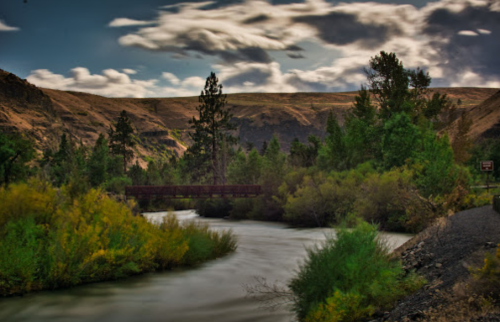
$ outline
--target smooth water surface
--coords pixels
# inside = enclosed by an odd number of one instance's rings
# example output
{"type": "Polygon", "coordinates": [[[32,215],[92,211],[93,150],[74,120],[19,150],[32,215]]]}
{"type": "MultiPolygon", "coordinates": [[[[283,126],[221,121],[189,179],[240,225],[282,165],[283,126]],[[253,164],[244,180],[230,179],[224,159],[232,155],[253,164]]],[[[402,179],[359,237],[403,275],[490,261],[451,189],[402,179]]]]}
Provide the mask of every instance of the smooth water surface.
{"type": "MultiPolygon", "coordinates": [[[[231,229],[238,238],[238,248],[235,253],[194,268],[141,275],[118,281],[96,283],[58,291],[46,291],[19,297],[0,299],[0,322],[21,321],[48,321],[53,322],[72,321],[107,321],[111,322],[144,321],[200,322],[253,321],[285,322],[294,321],[293,316],[286,307],[273,312],[260,308],[258,303],[245,297],[246,293],[243,285],[255,284],[255,276],[265,277],[271,283],[277,281],[285,284],[294,274],[306,253],[305,246],[311,246],[325,239],[325,234],[334,234],[334,229],[288,229],[284,224],[252,221],[234,221],[200,218],[192,211],[177,211],[177,215],[180,220],[189,220],[194,219],[206,222],[214,229],[231,229]]],[[[411,235],[395,234],[386,234],[389,242],[394,248],[410,239],[411,235]]],[[[160,221],[166,212],[144,214],[150,221],[160,221]]]]}

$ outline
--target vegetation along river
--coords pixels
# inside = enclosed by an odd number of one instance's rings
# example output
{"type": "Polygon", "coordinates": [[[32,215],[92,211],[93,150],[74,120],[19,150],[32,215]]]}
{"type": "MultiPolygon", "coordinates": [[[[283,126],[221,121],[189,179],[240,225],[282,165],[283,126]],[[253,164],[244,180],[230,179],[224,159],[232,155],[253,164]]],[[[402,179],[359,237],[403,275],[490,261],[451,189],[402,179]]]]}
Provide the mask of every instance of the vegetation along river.
{"type": "MultiPolygon", "coordinates": [[[[18,297],[0,299],[0,322],[21,321],[48,321],[52,322],[65,321],[100,321],[113,322],[140,321],[148,322],[173,321],[177,322],[210,321],[251,321],[288,322],[293,320],[293,314],[285,308],[272,312],[259,308],[259,304],[245,297],[246,293],[242,285],[255,283],[255,276],[266,277],[269,282],[279,281],[284,283],[292,277],[306,253],[305,246],[310,246],[325,239],[325,235],[334,233],[333,229],[297,229],[287,228],[284,224],[264,222],[198,218],[193,211],[178,211],[177,215],[180,220],[188,220],[196,218],[209,224],[214,229],[231,229],[238,237],[238,248],[236,252],[223,258],[206,263],[198,267],[137,276],[117,281],[91,284],[63,290],[41,292],[18,297]]],[[[392,247],[396,247],[412,237],[408,234],[386,234],[392,247]]],[[[159,221],[167,212],[145,213],[149,220],[159,221]]]]}

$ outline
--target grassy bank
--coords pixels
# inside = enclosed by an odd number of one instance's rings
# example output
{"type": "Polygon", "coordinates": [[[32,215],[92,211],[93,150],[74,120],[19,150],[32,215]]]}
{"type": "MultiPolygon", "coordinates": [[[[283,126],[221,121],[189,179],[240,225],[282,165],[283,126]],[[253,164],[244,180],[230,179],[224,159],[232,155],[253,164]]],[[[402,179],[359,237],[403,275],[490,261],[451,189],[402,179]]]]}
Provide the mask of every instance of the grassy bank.
{"type": "Polygon", "coordinates": [[[27,184],[14,184],[0,190],[0,295],[5,296],[24,293],[37,290],[69,287],[80,284],[120,278],[130,275],[181,266],[192,265],[227,254],[236,248],[236,241],[231,232],[216,233],[209,230],[207,226],[194,223],[180,224],[173,215],[169,215],[160,225],[151,224],[146,219],[133,215],[128,205],[114,201],[101,191],[93,189],[77,198],[71,196],[69,187],[55,188],[46,183],[32,180],[27,184]]]}

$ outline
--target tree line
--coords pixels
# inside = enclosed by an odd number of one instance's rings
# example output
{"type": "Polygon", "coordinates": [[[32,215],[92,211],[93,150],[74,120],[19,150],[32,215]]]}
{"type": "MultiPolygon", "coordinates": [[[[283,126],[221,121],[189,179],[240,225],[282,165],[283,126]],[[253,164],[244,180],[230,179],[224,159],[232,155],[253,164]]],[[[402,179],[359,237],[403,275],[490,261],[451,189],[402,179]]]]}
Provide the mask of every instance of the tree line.
{"type": "MultiPolygon", "coordinates": [[[[259,149],[248,143],[245,150],[234,135],[235,126],[231,122],[232,115],[226,107],[227,98],[215,73],[210,74],[199,97],[198,116],[190,120],[192,143],[182,157],[150,159],[146,168],[131,163],[136,142],[133,125],[124,110],[105,136],[101,134],[92,148],[76,142],[66,134],[62,134],[57,151],[46,150],[40,159],[33,161],[36,155],[32,144],[25,136],[0,134],[0,180],[4,185],[37,174],[58,186],[69,184],[76,194],[100,186],[111,192],[121,193],[125,185],[197,184],[261,184],[266,192],[263,196],[250,200],[208,200],[196,202],[195,206],[202,215],[287,221],[295,225],[321,226],[359,217],[380,222],[385,229],[412,231],[423,229],[431,220],[451,210],[458,210],[489,202],[489,195],[471,190],[470,185],[481,178],[476,163],[481,158],[496,158],[500,145],[496,140],[473,145],[468,136],[471,123],[466,112],[460,115],[457,134],[451,141],[446,133],[438,135],[439,131],[457,117],[457,110],[447,96],[438,93],[430,94],[431,77],[421,69],[407,69],[394,53],[381,52],[370,60],[365,72],[367,77],[366,86],[361,86],[351,108],[342,115],[331,112],[327,120],[324,139],[311,135],[305,144],[296,139],[292,141],[289,153],[284,153],[275,135],[259,149]]],[[[498,170],[494,175],[495,179],[500,179],[498,170]]]]}

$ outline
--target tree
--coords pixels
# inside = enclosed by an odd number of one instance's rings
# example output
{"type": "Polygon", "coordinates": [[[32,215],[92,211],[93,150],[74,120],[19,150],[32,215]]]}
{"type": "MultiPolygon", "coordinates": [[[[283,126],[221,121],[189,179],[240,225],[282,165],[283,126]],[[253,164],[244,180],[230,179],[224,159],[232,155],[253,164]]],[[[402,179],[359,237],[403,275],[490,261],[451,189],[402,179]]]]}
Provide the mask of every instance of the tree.
{"type": "Polygon", "coordinates": [[[7,135],[0,133],[0,181],[7,185],[12,180],[19,180],[25,178],[29,169],[28,163],[35,157],[35,151],[33,147],[33,143],[19,134],[7,135]]]}
{"type": "Polygon", "coordinates": [[[109,173],[108,169],[109,169],[110,160],[108,142],[102,133],[101,133],[96,141],[91,153],[87,164],[87,168],[89,179],[91,186],[96,187],[102,184],[108,179],[109,173]]]}
{"type": "Polygon", "coordinates": [[[225,107],[226,103],[226,96],[222,92],[223,87],[216,76],[212,71],[210,75],[206,80],[205,86],[199,97],[199,101],[200,105],[196,108],[199,114],[198,120],[194,116],[189,122],[193,131],[190,136],[194,143],[187,151],[188,159],[190,159],[192,166],[199,168],[208,164],[213,176],[213,184],[216,185],[220,181],[224,184],[226,180],[225,176],[226,168],[225,156],[227,152],[223,150],[236,143],[238,140],[229,133],[237,128],[229,122],[232,116],[225,107]]]}
{"type": "Polygon", "coordinates": [[[384,133],[382,139],[382,144],[383,162],[387,170],[388,169],[404,165],[406,160],[414,156],[416,152],[416,147],[419,133],[417,127],[411,123],[410,117],[405,113],[395,114],[384,124],[384,133]]]}
{"type": "Polygon", "coordinates": [[[336,115],[331,111],[327,120],[327,126],[326,130],[327,134],[324,145],[320,147],[318,155],[318,163],[321,168],[329,170],[344,170],[347,166],[347,158],[345,142],[345,134],[340,126],[336,115]]]}
{"type": "Polygon", "coordinates": [[[369,86],[371,92],[379,102],[380,108],[379,117],[384,120],[388,120],[395,114],[403,112],[407,113],[415,124],[419,115],[423,113],[427,119],[435,118],[449,101],[446,95],[441,95],[436,92],[430,100],[427,96],[428,92],[428,88],[431,82],[429,74],[418,68],[415,70],[405,69],[402,62],[398,59],[394,53],[387,53],[381,50],[380,54],[370,59],[370,68],[365,70],[369,86]]]}
{"type": "Polygon", "coordinates": [[[363,85],[358,93],[355,97],[355,101],[351,109],[346,113],[345,120],[345,142],[350,161],[350,166],[353,167],[368,160],[375,158],[379,154],[381,126],[377,123],[377,109],[372,103],[369,91],[363,85]]]}
{"type": "Polygon", "coordinates": [[[116,124],[115,129],[111,125],[108,132],[109,138],[109,147],[111,152],[115,155],[121,155],[123,158],[123,168],[125,174],[126,172],[128,160],[129,161],[132,159],[134,154],[133,150],[129,149],[135,146],[135,143],[132,138],[132,134],[134,130],[125,110],[123,110],[120,114],[116,124]]]}

